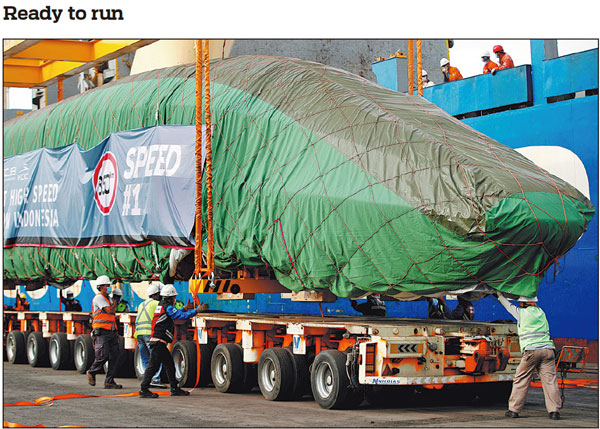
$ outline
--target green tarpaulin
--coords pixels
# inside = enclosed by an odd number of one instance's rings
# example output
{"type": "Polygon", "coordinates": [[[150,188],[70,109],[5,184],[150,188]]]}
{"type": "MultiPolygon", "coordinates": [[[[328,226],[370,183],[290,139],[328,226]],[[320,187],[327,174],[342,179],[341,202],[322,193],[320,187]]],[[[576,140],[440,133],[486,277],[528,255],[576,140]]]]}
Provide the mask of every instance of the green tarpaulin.
{"type": "MultiPolygon", "coordinates": [[[[520,154],[474,130],[422,98],[391,91],[352,74],[317,63],[287,58],[256,56],[242,56],[211,63],[215,221],[215,252],[218,267],[269,265],[281,283],[290,289],[327,288],[340,297],[357,296],[371,290],[403,297],[460,289],[484,283],[495,289],[518,295],[533,296],[547,268],[575,244],[595,212],[590,202],[572,186],[541,169],[520,154]]],[[[189,64],[125,78],[4,124],[4,154],[9,156],[41,147],[56,147],[76,142],[89,149],[112,132],[162,124],[195,124],[195,67],[189,64]]],[[[63,260],[68,255],[70,263],[48,268],[42,260],[16,255],[24,249],[4,250],[4,278],[75,277],[68,265],[85,276],[108,273],[127,280],[140,280],[168,269],[168,251],[157,246],[128,249],[122,254],[86,249],[42,250],[63,260]],[[151,260],[152,268],[138,261],[151,260]]]]}

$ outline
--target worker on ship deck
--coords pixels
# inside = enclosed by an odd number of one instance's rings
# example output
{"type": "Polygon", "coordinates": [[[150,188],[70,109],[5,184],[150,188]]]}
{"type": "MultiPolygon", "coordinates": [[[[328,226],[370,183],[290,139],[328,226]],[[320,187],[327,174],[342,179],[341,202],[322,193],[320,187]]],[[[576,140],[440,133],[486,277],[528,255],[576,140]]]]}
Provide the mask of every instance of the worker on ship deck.
{"type": "Polygon", "coordinates": [[[435,84],[435,83],[428,79],[428,72],[424,69],[422,69],[422,82],[423,88],[425,88],[436,85],[435,84]]]}
{"type": "Polygon", "coordinates": [[[498,68],[498,64],[490,60],[490,52],[487,50],[482,52],[481,57],[483,64],[484,62],[483,70],[483,74],[488,74],[492,72],[493,70],[498,68]]]}
{"type": "Polygon", "coordinates": [[[559,408],[563,407],[557,381],[555,362],[555,347],[550,335],[548,322],[545,314],[542,309],[537,306],[537,298],[519,297],[520,307],[511,304],[503,294],[497,291],[498,300],[517,321],[517,330],[522,357],[515,374],[507,410],[505,416],[509,418],[518,418],[524,405],[527,392],[535,370],[539,373],[542,384],[548,417],[553,420],[560,420],[559,408]]]}
{"type": "Polygon", "coordinates": [[[441,71],[444,77],[444,83],[459,80],[463,78],[460,72],[457,67],[452,67],[449,60],[443,57],[440,61],[440,65],[441,71]]]}
{"type": "Polygon", "coordinates": [[[498,70],[510,69],[514,67],[514,63],[511,57],[506,53],[501,45],[496,45],[493,47],[493,51],[496,55],[499,61],[498,67],[490,72],[494,75],[498,70]]]}

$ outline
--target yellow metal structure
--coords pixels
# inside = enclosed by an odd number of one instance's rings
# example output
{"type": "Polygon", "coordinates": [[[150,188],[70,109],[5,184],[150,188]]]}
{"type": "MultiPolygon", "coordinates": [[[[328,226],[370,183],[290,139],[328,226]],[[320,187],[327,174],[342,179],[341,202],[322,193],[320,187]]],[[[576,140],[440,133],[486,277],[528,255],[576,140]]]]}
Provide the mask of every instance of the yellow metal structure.
{"type": "Polygon", "coordinates": [[[103,39],[85,40],[44,40],[36,39],[34,40],[10,40],[4,41],[3,52],[3,86],[8,87],[45,87],[55,83],[59,80],[70,77],[125,54],[157,41],[148,39],[140,40],[107,40],[103,39]]]}

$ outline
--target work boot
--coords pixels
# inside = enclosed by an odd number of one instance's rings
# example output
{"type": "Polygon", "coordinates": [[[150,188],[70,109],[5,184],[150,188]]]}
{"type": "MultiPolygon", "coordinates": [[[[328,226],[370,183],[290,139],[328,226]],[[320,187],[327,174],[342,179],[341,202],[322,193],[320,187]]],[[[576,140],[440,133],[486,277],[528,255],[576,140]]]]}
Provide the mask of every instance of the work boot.
{"type": "Polygon", "coordinates": [[[518,418],[519,416],[519,414],[510,410],[507,410],[505,414],[505,417],[510,418],[518,418]]]}
{"type": "Polygon", "coordinates": [[[149,391],[151,390],[145,389],[143,389],[139,391],[139,398],[158,398],[159,395],[156,393],[149,391]]]}
{"type": "Polygon", "coordinates": [[[170,395],[173,396],[189,396],[190,394],[189,392],[181,389],[182,388],[176,387],[178,388],[171,388],[170,395]]]}
{"type": "Polygon", "coordinates": [[[560,420],[560,413],[558,412],[550,412],[548,415],[550,419],[555,420],[560,420]]]}
{"type": "Polygon", "coordinates": [[[109,382],[111,383],[105,382],[104,385],[104,389],[122,389],[122,385],[118,384],[113,381],[109,382]]]}
{"type": "Polygon", "coordinates": [[[95,374],[88,372],[87,371],[87,376],[89,385],[94,386],[96,385],[96,379],[95,374]]]}

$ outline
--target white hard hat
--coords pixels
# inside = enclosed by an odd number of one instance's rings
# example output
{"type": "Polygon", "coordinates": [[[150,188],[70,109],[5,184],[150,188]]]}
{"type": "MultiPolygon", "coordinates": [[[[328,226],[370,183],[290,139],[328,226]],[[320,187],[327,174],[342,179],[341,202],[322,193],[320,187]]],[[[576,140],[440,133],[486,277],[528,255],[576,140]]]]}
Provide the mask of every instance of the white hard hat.
{"type": "Polygon", "coordinates": [[[159,293],[160,289],[158,284],[153,283],[149,285],[147,289],[147,294],[149,297],[157,293],[159,293]]]}
{"type": "Polygon", "coordinates": [[[96,281],[96,287],[99,288],[104,285],[111,285],[111,282],[108,276],[104,275],[102,275],[98,277],[96,281]]]}
{"type": "Polygon", "coordinates": [[[123,295],[121,290],[117,288],[116,287],[113,291],[113,295],[123,296],[121,295],[123,295]]]}
{"type": "Polygon", "coordinates": [[[538,302],[538,301],[537,297],[528,297],[520,296],[518,300],[518,302],[538,302]]]}
{"type": "Polygon", "coordinates": [[[481,53],[481,57],[490,57],[490,54],[489,50],[486,50],[481,53]]]}
{"type": "Polygon", "coordinates": [[[424,69],[422,69],[422,75],[423,77],[428,76],[428,74],[426,70],[424,69]]]}
{"type": "Polygon", "coordinates": [[[160,295],[166,297],[176,296],[177,294],[177,292],[175,288],[172,284],[168,284],[164,286],[160,292],[160,295]]]}
{"type": "Polygon", "coordinates": [[[450,63],[448,59],[444,58],[443,57],[440,61],[440,67],[442,67],[450,63]]]}

